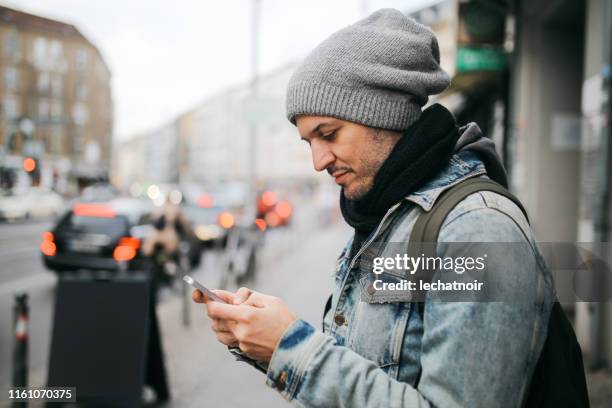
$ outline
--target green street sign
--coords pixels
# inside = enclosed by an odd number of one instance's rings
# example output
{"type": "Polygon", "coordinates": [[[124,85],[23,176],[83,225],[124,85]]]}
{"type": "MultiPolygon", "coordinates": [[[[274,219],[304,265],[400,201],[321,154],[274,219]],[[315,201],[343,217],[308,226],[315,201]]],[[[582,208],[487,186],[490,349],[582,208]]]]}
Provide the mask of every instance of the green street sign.
{"type": "Polygon", "coordinates": [[[499,71],[505,68],[507,63],[507,55],[502,48],[480,47],[458,47],[456,58],[456,66],[458,72],[489,71],[499,71]]]}

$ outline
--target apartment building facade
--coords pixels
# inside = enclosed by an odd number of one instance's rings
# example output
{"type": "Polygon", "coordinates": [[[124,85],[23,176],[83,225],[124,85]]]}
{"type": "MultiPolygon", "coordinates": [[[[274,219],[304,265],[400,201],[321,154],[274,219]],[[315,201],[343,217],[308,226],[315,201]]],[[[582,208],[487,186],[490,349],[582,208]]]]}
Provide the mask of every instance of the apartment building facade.
{"type": "Polygon", "coordinates": [[[113,124],[113,107],[110,82],[111,73],[98,49],[73,25],[0,6],[0,165],[3,169],[5,187],[10,187],[11,172],[19,171],[20,164],[25,157],[32,157],[37,160],[41,178],[35,182],[58,188],[58,184],[74,186],[108,178],[113,124]]]}

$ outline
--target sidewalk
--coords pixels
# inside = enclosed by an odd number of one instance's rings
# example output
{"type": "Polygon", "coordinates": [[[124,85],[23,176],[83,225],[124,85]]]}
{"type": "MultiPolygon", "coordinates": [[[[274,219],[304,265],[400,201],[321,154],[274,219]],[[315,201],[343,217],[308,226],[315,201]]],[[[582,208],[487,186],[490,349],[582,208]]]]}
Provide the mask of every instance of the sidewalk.
{"type": "Polygon", "coordinates": [[[591,408],[607,408],[612,406],[612,373],[604,370],[601,370],[596,372],[587,373],[587,383],[589,392],[589,396],[591,404],[591,408]]]}

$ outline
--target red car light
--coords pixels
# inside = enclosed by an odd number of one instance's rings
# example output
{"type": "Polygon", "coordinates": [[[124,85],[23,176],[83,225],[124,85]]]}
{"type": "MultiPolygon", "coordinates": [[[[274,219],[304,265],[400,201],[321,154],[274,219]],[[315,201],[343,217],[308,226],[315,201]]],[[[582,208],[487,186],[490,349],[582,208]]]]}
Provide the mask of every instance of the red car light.
{"type": "Polygon", "coordinates": [[[268,207],[271,207],[275,205],[277,200],[276,198],[276,194],[271,191],[267,191],[262,194],[261,200],[264,205],[268,207]]]}
{"type": "Polygon", "coordinates": [[[106,205],[100,204],[76,204],[73,209],[74,214],[80,216],[98,217],[105,218],[115,218],[116,214],[114,209],[106,205]]]}
{"type": "Polygon", "coordinates": [[[55,256],[57,249],[55,243],[50,241],[45,241],[41,243],[40,248],[41,252],[46,256],[51,256],[49,257],[55,256]]]}
{"type": "Polygon", "coordinates": [[[210,208],[214,205],[214,200],[212,196],[208,194],[204,194],[199,197],[197,201],[197,205],[202,208],[210,208]]]}
{"type": "Polygon", "coordinates": [[[235,221],[234,217],[231,213],[227,212],[224,212],[219,215],[218,221],[219,225],[225,229],[229,229],[233,227],[235,223],[235,221]]]}
{"type": "Polygon", "coordinates": [[[57,252],[57,248],[54,242],[54,236],[52,232],[47,231],[42,234],[43,241],[39,247],[42,253],[46,256],[51,256],[49,257],[55,256],[56,252],[57,252]]]}
{"type": "Polygon", "coordinates": [[[122,237],[119,242],[119,246],[129,246],[135,249],[135,250],[139,249],[141,245],[141,241],[137,238],[133,237],[122,237]]]}
{"type": "Polygon", "coordinates": [[[287,219],[291,216],[292,212],[292,207],[290,203],[286,201],[281,201],[276,205],[275,210],[279,217],[283,219],[287,219]]]}
{"type": "Polygon", "coordinates": [[[118,262],[129,261],[135,258],[137,254],[137,252],[141,245],[141,241],[137,238],[133,237],[122,237],[119,241],[119,243],[113,252],[113,258],[118,262]]]}
{"type": "Polygon", "coordinates": [[[257,218],[255,221],[256,226],[262,231],[265,231],[267,227],[267,224],[265,220],[261,218],[257,218]]]}
{"type": "Polygon", "coordinates": [[[114,249],[113,254],[113,258],[118,262],[125,261],[129,261],[136,257],[136,249],[131,246],[125,245],[119,245],[114,249]]]}

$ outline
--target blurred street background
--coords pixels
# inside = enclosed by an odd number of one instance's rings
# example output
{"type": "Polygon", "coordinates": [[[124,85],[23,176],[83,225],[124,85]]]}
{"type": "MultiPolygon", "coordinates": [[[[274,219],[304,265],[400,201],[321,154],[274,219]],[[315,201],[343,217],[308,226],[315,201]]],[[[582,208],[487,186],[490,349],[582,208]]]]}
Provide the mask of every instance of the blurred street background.
{"type": "MultiPolygon", "coordinates": [[[[199,2],[109,1],[95,5],[64,0],[25,0],[0,4],[0,391],[18,382],[42,387],[61,371],[52,362],[52,338],[66,340],[52,329],[56,323],[70,321],[72,315],[54,315],[67,281],[93,286],[131,279],[145,270],[158,319],[171,406],[287,406],[286,401],[264,385],[264,376],[246,364],[239,363],[214,339],[203,309],[187,300],[190,292],[180,278],[188,273],[209,287],[233,289],[245,285],[283,298],[301,316],[319,328],[323,306],[331,288],[335,260],[351,231],[341,219],[337,203],[339,191],[327,174],[313,171],[309,150],[284,115],[285,84],[308,51],[333,32],[383,7],[394,7],[433,29],[439,40],[442,67],[452,76],[452,86],[431,100],[450,108],[461,125],[474,120],[495,143],[510,176],[511,190],[523,201],[540,242],[609,242],[611,229],[612,148],[611,123],[612,0],[418,0],[323,1],[239,0],[203,5],[199,2]],[[17,294],[27,294],[26,303],[15,303],[17,294]]],[[[585,356],[592,407],[612,406],[612,303],[575,301],[563,305],[570,316],[585,356]]],[[[157,391],[148,387],[143,392],[145,401],[154,400],[157,391]]],[[[559,290],[573,283],[558,281],[559,290]]]]}

